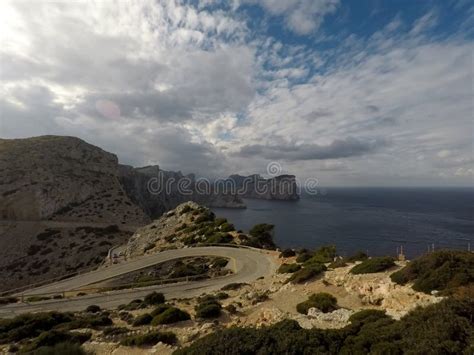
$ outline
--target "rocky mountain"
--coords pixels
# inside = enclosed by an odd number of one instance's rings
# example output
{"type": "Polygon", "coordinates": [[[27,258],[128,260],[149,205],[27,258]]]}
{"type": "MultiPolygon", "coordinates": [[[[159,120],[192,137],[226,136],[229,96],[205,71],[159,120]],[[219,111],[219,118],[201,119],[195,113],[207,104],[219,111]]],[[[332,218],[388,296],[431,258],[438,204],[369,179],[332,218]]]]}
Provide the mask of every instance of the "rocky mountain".
{"type": "Polygon", "coordinates": [[[296,183],[296,179],[294,175],[280,175],[272,178],[266,179],[257,174],[248,176],[236,175],[229,176],[228,180],[235,186],[237,195],[243,198],[248,198],[274,200],[298,200],[299,196],[298,187],[296,183]]]}
{"type": "Polygon", "coordinates": [[[115,155],[74,137],[52,136],[43,136],[24,139],[0,139],[0,291],[95,267],[101,263],[111,247],[126,243],[135,230],[185,201],[192,200],[208,206],[244,207],[239,197],[210,192],[202,194],[196,193],[196,183],[193,176],[188,176],[192,183],[187,187],[191,194],[179,192],[178,181],[184,177],[181,173],[162,171],[157,167],[135,168],[120,165],[115,155]],[[149,180],[161,174],[168,188],[156,193],[148,188],[149,180]]]}
{"type": "Polygon", "coordinates": [[[193,174],[184,175],[180,172],[166,171],[159,168],[159,166],[151,166],[139,168],[134,168],[130,166],[119,165],[119,177],[128,196],[150,216],[155,219],[160,216],[165,212],[170,210],[187,201],[192,201],[205,206],[210,207],[245,208],[245,206],[241,199],[235,194],[215,190],[211,183],[205,183],[201,189],[193,174]]]}
{"type": "Polygon", "coordinates": [[[25,139],[0,139],[0,217],[4,220],[15,220],[32,221],[47,220],[105,222],[112,224],[143,224],[149,221],[148,217],[141,209],[134,205],[124,191],[118,177],[118,160],[116,156],[74,137],[43,136],[25,139]]]}

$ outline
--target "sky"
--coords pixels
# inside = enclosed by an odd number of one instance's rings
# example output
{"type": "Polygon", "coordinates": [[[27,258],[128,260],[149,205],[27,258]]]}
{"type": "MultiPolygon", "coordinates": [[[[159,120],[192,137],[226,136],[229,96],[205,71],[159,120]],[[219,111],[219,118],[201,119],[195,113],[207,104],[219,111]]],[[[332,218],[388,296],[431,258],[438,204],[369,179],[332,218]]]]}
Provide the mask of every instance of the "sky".
{"type": "Polygon", "coordinates": [[[162,168],[211,177],[223,177],[235,173],[268,175],[267,166],[277,166],[279,172],[295,174],[299,180],[316,179],[321,186],[474,186],[474,2],[466,0],[370,0],[356,1],[334,0],[225,0],[56,1],[0,1],[0,138],[19,138],[50,134],[76,136],[117,155],[121,163],[139,166],[158,164],[162,168]]]}

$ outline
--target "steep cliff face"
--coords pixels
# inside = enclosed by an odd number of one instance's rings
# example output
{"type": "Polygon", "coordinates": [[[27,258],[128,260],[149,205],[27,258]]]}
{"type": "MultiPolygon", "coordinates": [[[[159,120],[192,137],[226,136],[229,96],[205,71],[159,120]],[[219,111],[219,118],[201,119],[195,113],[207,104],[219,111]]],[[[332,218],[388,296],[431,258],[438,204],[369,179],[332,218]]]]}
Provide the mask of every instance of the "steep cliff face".
{"type": "Polygon", "coordinates": [[[216,191],[211,184],[207,184],[200,187],[193,174],[184,175],[180,172],[175,172],[162,170],[157,166],[151,166],[140,168],[134,168],[130,166],[120,165],[119,171],[120,180],[128,196],[150,216],[155,219],[160,216],[165,212],[175,208],[180,204],[187,201],[193,201],[204,206],[211,207],[245,208],[245,206],[242,201],[237,195],[220,191],[216,191]]]}
{"type": "Polygon", "coordinates": [[[146,223],[149,219],[138,207],[133,204],[125,193],[118,179],[118,160],[116,156],[74,137],[44,136],[26,139],[0,140],[0,220],[45,220],[50,219],[68,221],[75,220],[94,222],[123,223],[146,223]]]}
{"type": "Polygon", "coordinates": [[[296,183],[296,179],[294,175],[282,175],[267,179],[264,178],[257,174],[248,176],[234,175],[229,176],[227,181],[231,182],[235,187],[237,195],[243,198],[249,198],[273,200],[298,200],[299,196],[298,187],[296,183]]]}

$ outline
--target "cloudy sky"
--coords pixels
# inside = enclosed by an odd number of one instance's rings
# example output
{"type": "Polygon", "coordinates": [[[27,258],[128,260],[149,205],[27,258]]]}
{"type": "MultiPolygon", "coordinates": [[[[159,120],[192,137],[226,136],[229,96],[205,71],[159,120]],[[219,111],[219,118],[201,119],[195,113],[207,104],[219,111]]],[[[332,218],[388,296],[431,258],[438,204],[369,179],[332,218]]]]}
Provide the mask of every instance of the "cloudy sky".
{"type": "Polygon", "coordinates": [[[224,176],[234,173],[265,173],[269,162],[277,162],[285,172],[295,173],[302,181],[309,177],[317,178],[321,185],[370,186],[474,185],[474,99],[474,5],[471,1],[387,0],[344,1],[340,0],[195,0],[66,2],[14,0],[0,2],[0,138],[15,138],[49,134],[77,136],[118,155],[121,162],[137,166],[159,164],[163,169],[197,173],[202,176],[224,176]]]}

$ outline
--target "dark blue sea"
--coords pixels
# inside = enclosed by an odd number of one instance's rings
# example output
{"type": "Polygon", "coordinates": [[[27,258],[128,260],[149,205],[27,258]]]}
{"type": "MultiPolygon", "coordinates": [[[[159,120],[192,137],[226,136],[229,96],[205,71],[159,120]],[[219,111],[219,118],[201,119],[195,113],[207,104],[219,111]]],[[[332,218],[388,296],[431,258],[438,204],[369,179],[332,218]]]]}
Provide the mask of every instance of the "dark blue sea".
{"type": "Polygon", "coordinates": [[[359,250],[367,252],[371,255],[396,255],[397,247],[402,245],[407,256],[412,258],[425,252],[434,245],[435,250],[441,248],[452,248],[468,250],[468,242],[474,250],[474,188],[334,188],[325,190],[325,194],[311,195],[302,195],[300,201],[272,201],[245,199],[247,209],[213,209],[218,216],[225,217],[239,229],[247,231],[256,223],[270,223],[275,225],[275,241],[280,247],[311,248],[329,244],[336,245],[340,255],[347,255],[359,250]]]}

